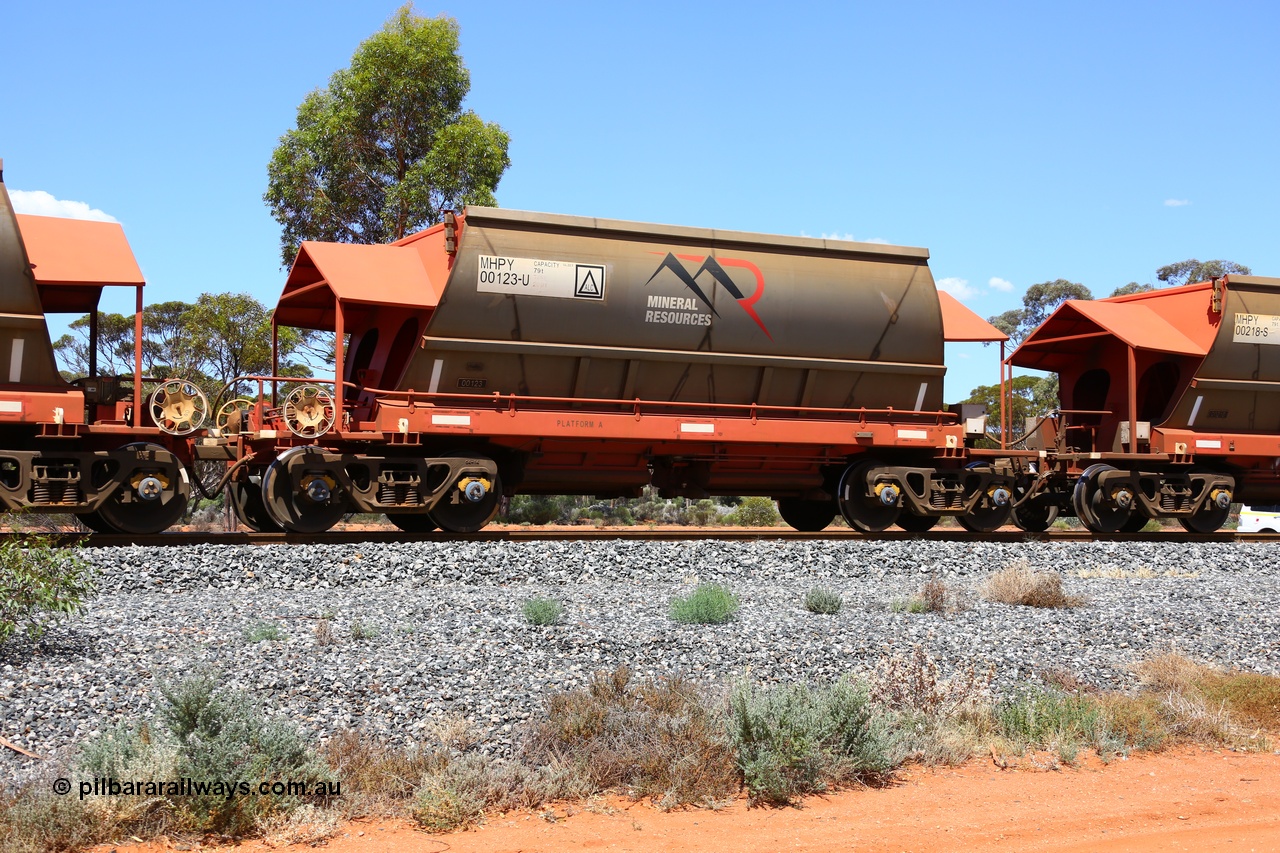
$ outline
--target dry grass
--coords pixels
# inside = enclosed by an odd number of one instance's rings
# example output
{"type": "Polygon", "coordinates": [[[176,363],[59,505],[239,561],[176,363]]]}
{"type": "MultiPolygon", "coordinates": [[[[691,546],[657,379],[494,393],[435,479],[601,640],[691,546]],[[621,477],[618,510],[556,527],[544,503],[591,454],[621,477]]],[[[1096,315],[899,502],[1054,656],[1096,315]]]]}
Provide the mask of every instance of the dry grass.
{"type": "Polygon", "coordinates": [[[345,817],[361,817],[369,815],[408,815],[423,777],[442,768],[447,761],[442,751],[423,747],[411,748],[393,747],[375,739],[350,731],[345,731],[330,739],[320,751],[320,755],[343,785],[343,796],[337,803],[345,817]]]}
{"type": "Polygon", "coordinates": [[[1002,603],[1043,608],[1066,608],[1082,606],[1089,602],[1086,598],[1069,595],[1064,591],[1062,578],[1058,573],[1049,571],[1033,571],[1023,559],[989,576],[982,586],[982,593],[987,600],[1002,603]]]}
{"type": "Polygon", "coordinates": [[[586,688],[551,696],[545,718],[534,727],[526,747],[525,759],[537,765],[553,763],[573,768],[587,790],[625,788],[637,797],[651,797],[660,808],[696,804],[723,798],[737,790],[735,760],[722,715],[704,701],[702,690],[679,678],[633,683],[629,669],[622,667],[610,673],[597,673],[586,688]]]}
{"type": "Polygon", "coordinates": [[[1235,671],[1226,672],[1192,660],[1173,650],[1147,658],[1135,666],[1135,671],[1148,695],[1159,698],[1170,734],[1186,741],[1227,745],[1247,749],[1265,749],[1270,747],[1270,738],[1280,734],[1280,677],[1235,671]]]}
{"type": "Polygon", "coordinates": [[[918,713],[931,718],[946,718],[979,708],[991,700],[990,687],[994,674],[993,666],[982,670],[972,663],[949,678],[942,679],[937,662],[922,645],[916,644],[907,655],[898,654],[881,659],[871,679],[871,696],[874,701],[893,711],[918,713]]]}

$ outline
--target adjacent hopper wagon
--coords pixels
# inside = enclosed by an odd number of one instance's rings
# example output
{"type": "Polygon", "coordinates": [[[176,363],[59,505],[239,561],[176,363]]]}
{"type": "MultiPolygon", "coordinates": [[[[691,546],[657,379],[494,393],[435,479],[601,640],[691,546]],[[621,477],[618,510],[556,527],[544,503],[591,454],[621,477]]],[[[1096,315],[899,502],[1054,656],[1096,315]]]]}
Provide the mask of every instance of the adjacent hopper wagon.
{"type": "Polygon", "coordinates": [[[1175,518],[1190,531],[1209,532],[1223,526],[1233,502],[1274,503],[1280,500],[1280,279],[1231,275],[1212,281],[1104,300],[1066,302],[1009,357],[1012,365],[1051,371],[1059,374],[1061,411],[1029,421],[1028,447],[1043,459],[1015,513],[1028,529],[1043,529],[1056,513],[1075,515],[1094,532],[1122,532],[1140,530],[1150,519],[1175,518]]]}

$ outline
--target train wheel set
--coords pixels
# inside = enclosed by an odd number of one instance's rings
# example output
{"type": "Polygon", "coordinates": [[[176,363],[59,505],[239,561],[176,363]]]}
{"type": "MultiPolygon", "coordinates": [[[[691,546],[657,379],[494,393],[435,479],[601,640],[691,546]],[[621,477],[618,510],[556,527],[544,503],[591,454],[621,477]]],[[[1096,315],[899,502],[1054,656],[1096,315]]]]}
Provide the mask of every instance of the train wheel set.
{"type": "Polygon", "coordinates": [[[273,323],[334,334],[332,377],[239,376],[212,397],[186,378],[142,375],[142,277],[119,225],[15,215],[0,172],[0,381],[0,503],[6,509],[73,513],[93,530],[147,535],[180,523],[192,495],[225,495],[238,520],[254,531],[318,534],[353,512],[384,513],[403,531],[474,533],[492,521],[504,496],[526,493],[633,497],[649,486],[662,496],[770,495],[787,523],[799,531],[821,531],[839,515],[858,531],[926,531],[948,516],[978,535],[1011,523],[1032,532],[1072,515],[1097,534],[1137,532],[1152,519],[1177,519],[1189,532],[1210,533],[1225,524],[1233,502],[1280,503],[1280,279],[1240,276],[1093,302],[1067,301],[1005,358],[1004,335],[934,286],[925,249],[473,208],[385,247],[304,241],[278,301],[273,323]],[[1017,366],[1058,374],[1062,407],[1032,421],[1016,444],[1003,405],[993,446],[984,410],[942,404],[945,341],[1001,341],[1003,388],[1017,366]],[[67,382],[57,370],[45,317],[49,311],[95,314],[104,287],[132,287],[136,293],[134,373],[102,376],[91,359],[87,376],[67,382]]]}

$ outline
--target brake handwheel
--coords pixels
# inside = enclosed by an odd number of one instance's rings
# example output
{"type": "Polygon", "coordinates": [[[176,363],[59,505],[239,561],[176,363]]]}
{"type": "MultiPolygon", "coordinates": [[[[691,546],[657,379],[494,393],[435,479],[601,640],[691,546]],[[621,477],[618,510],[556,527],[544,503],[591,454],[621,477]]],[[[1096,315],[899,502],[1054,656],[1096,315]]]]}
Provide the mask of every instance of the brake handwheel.
{"type": "Polygon", "coordinates": [[[177,436],[190,434],[204,425],[208,415],[209,403],[202,391],[188,380],[174,379],[162,383],[150,396],[150,412],[152,420],[162,432],[177,436]]]}
{"type": "Polygon", "coordinates": [[[283,407],[283,413],[286,426],[294,435],[304,438],[314,438],[326,434],[332,427],[336,418],[336,408],[333,395],[327,390],[315,385],[304,385],[295,389],[286,397],[283,407]]]}

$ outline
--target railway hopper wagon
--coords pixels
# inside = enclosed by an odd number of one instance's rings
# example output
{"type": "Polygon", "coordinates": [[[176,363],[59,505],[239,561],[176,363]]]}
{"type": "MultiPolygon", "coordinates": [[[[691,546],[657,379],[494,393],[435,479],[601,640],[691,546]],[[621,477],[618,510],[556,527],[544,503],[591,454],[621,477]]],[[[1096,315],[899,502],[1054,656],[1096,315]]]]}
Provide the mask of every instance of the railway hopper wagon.
{"type": "Polygon", "coordinates": [[[991,529],[1009,517],[1011,477],[969,446],[984,429],[982,417],[964,418],[942,407],[944,325],[966,340],[1001,334],[935,288],[924,249],[624,222],[473,207],[398,243],[378,246],[307,242],[301,247],[275,311],[276,324],[329,331],[336,337],[334,378],[282,385],[284,377],[256,377],[258,394],[216,403],[220,435],[201,440],[200,455],[225,458],[237,468],[231,492],[240,519],[253,528],[323,531],[349,511],[381,512],[405,530],[477,531],[492,518],[504,493],[634,495],[650,484],[664,496],[764,494],[776,498],[783,518],[799,530],[822,529],[840,512],[854,527],[927,529],[946,514],[975,529],[991,529]]]}
{"type": "Polygon", "coordinates": [[[134,345],[132,375],[101,375],[97,367],[97,308],[104,286],[132,287],[136,292],[135,341],[141,341],[143,278],[119,224],[14,214],[0,165],[0,509],[75,514],[94,530],[151,534],[163,530],[181,518],[192,487],[186,470],[191,457],[187,436],[198,429],[208,404],[198,390],[183,380],[145,382],[140,345],[134,345]],[[91,313],[88,377],[66,382],[57,369],[45,312],[91,313]]]}
{"type": "Polygon", "coordinates": [[[1045,529],[1058,512],[1076,516],[1093,532],[1134,532],[1153,518],[1175,518],[1190,532],[1216,531],[1227,519],[1232,502],[1273,503],[1280,501],[1280,279],[1231,275],[1208,282],[1097,301],[1064,303],[1008,357],[1010,364],[1058,373],[1062,409],[1047,418],[1028,420],[1027,446],[1039,460],[1029,462],[1034,473],[1020,484],[1016,518],[1027,529],[1045,529]]]}

